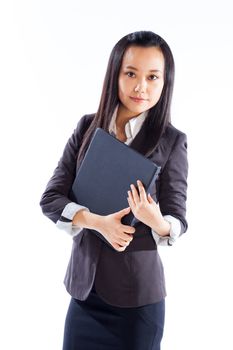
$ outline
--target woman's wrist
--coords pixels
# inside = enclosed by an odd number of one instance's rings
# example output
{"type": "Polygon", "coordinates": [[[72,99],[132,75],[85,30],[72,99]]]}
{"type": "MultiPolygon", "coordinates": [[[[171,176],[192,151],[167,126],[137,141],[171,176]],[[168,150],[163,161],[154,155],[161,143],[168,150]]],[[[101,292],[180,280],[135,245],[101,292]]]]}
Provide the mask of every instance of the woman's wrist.
{"type": "Polygon", "coordinates": [[[78,211],[73,218],[72,223],[74,225],[76,225],[83,228],[93,229],[98,230],[99,227],[101,227],[102,220],[102,216],[91,212],[84,209],[82,209],[78,211]]]}
{"type": "Polygon", "coordinates": [[[170,234],[171,224],[162,217],[160,223],[157,225],[151,228],[157,233],[157,234],[164,237],[165,236],[170,236],[170,234]]]}

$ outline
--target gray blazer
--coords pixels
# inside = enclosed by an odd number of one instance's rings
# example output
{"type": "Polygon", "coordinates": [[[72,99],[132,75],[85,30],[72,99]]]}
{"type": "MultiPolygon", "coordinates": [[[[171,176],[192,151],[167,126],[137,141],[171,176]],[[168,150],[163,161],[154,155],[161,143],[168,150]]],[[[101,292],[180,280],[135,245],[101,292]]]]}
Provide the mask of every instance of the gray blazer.
{"type": "MultiPolygon", "coordinates": [[[[97,292],[107,303],[122,307],[133,307],[145,305],[159,301],[166,296],[166,291],[163,266],[157,250],[157,246],[151,234],[151,228],[139,221],[135,226],[136,230],[132,242],[122,253],[112,249],[88,229],[84,228],[78,235],[73,237],[73,244],[71,254],[64,281],[67,290],[71,296],[80,300],[85,300],[88,296],[94,283],[97,292]],[[139,248],[143,245],[143,250],[139,248]]],[[[156,202],[159,202],[160,208],[163,215],[172,215],[181,221],[181,234],[187,231],[186,210],[186,201],[188,166],[187,155],[187,138],[185,134],[169,124],[161,138],[158,147],[153,151],[144,155],[162,167],[156,183],[151,186],[150,193],[156,202]]],[[[44,214],[55,223],[62,219],[61,214],[65,206],[71,202],[69,194],[77,169],[77,154],[82,141],[82,137],[93,119],[94,113],[82,117],[64,149],[63,154],[40,200],[40,205],[44,214]]],[[[140,145],[146,137],[145,129],[142,127],[130,145],[128,146],[140,151],[140,145]]]]}

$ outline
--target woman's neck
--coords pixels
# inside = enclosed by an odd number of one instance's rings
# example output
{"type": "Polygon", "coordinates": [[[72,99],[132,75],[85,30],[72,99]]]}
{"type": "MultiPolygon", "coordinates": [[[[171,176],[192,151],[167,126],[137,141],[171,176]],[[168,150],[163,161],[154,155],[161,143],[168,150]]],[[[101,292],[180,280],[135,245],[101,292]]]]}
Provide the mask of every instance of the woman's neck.
{"type": "Polygon", "coordinates": [[[120,104],[117,111],[116,122],[116,128],[123,131],[125,130],[125,126],[129,120],[137,116],[138,115],[134,115],[128,110],[123,106],[120,104]]]}

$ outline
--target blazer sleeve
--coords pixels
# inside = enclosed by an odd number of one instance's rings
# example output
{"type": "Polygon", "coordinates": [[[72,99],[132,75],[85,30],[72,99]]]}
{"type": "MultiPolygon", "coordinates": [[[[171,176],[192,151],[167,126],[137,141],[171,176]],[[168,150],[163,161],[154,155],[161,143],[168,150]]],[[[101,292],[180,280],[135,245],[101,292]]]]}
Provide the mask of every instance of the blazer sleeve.
{"type": "Polygon", "coordinates": [[[68,196],[74,180],[76,173],[76,163],[78,151],[81,145],[84,126],[85,126],[85,114],[79,121],[76,128],[71,136],[68,140],[63,151],[63,153],[53,174],[49,181],[43,194],[40,200],[40,204],[43,214],[45,215],[55,223],[59,220],[64,221],[61,215],[64,209],[67,204],[72,202],[68,196]]]}
{"type": "Polygon", "coordinates": [[[175,141],[167,161],[164,167],[161,172],[160,177],[160,186],[159,197],[158,199],[161,212],[164,215],[171,215],[180,220],[181,224],[181,230],[180,235],[187,231],[188,225],[186,219],[186,210],[187,188],[188,165],[187,152],[187,137],[185,133],[180,132],[176,137],[175,141]]]}

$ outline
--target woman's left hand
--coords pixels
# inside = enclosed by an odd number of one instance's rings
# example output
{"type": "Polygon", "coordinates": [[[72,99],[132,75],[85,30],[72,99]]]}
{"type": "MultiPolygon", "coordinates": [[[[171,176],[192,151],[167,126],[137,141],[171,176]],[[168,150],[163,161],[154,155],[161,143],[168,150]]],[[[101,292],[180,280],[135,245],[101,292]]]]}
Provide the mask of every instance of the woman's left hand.
{"type": "Polygon", "coordinates": [[[153,229],[160,228],[164,223],[164,219],[161,213],[159,206],[148,193],[148,197],[143,185],[141,181],[137,179],[137,183],[139,192],[139,194],[136,188],[132,183],[130,186],[132,191],[128,191],[128,197],[127,199],[130,207],[135,217],[136,218],[153,229]]]}

